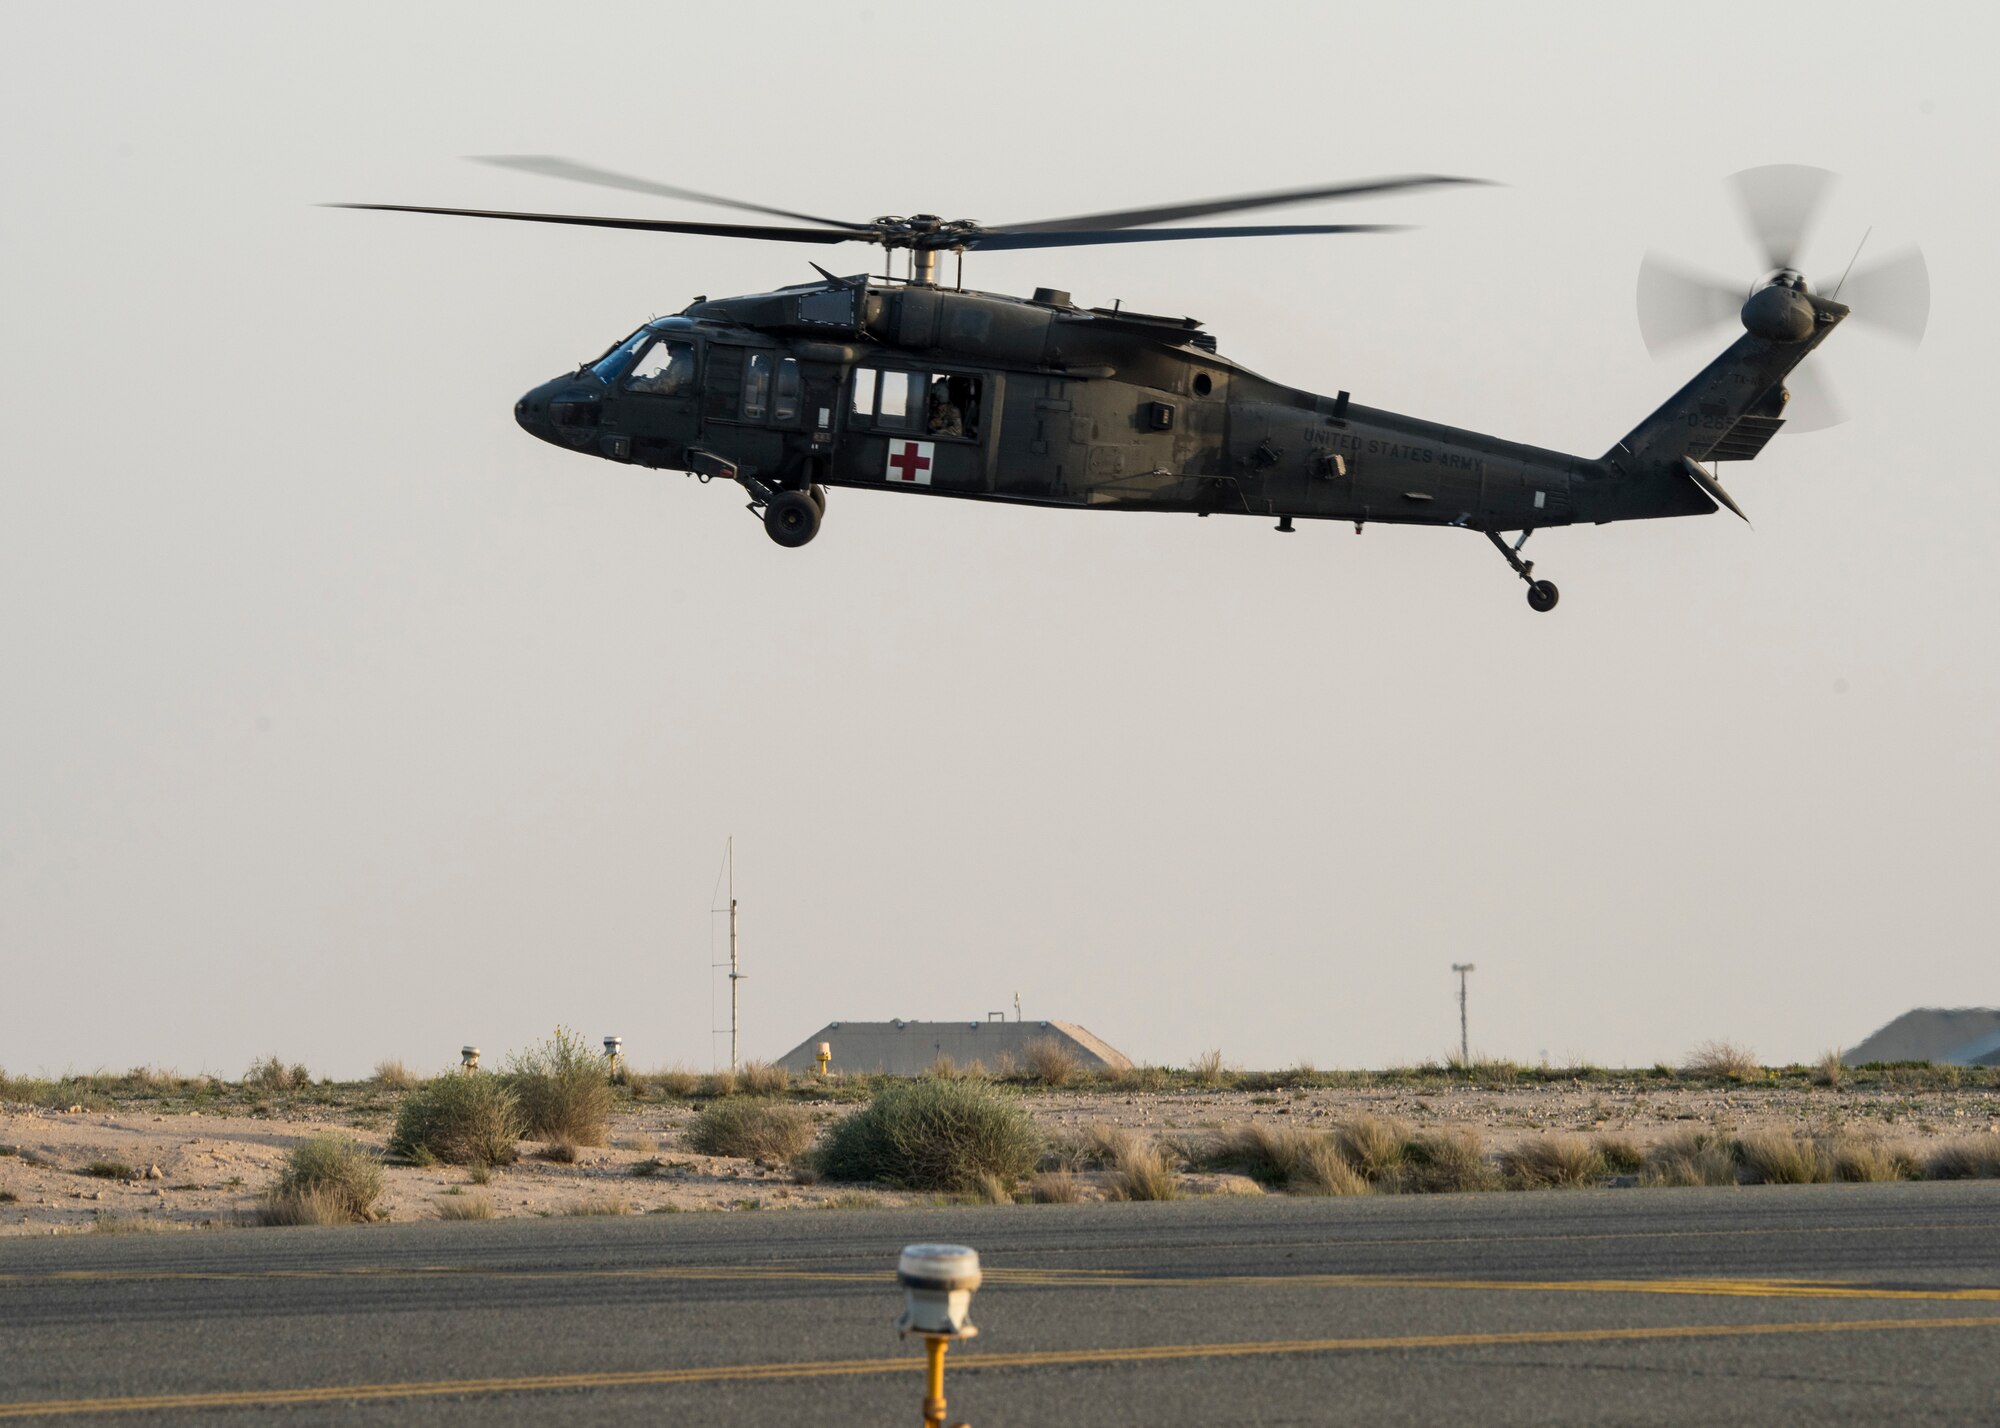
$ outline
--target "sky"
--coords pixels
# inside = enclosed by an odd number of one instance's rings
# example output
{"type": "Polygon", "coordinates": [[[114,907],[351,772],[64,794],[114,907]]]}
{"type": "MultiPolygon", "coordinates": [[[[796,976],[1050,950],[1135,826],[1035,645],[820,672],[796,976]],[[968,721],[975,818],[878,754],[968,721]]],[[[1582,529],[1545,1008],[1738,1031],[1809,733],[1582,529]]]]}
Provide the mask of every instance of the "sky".
{"type": "Polygon", "coordinates": [[[831,1019],[1026,1017],[1080,1022],[1139,1061],[1381,1068],[1456,1050],[1456,962],[1470,962],[1474,1055],[1647,1066],[1719,1037],[1782,1063],[1853,1043],[1911,1005],[1995,1004],[1999,495],[1989,433],[1996,365],[1978,315],[1999,217],[1991,7],[1820,5],[721,5],[598,1],[561,11],[516,4],[16,7],[0,73],[0,1066],[15,1074],[152,1065],[233,1076],[265,1053],[349,1077],[388,1057],[441,1068],[469,1041],[495,1056],[565,1026],[621,1037],[637,1065],[727,1063],[716,875],[733,836],[742,934],[744,1055],[775,1058],[831,1019]],[[808,257],[861,272],[874,252],[322,209],[346,200],[721,220],[727,213],[465,163],[505,153],[554,153],[696,189],[855,219],[920,210],[996,223],[1410,171],[1477,175],[1498,185],[1288,210],[1273,221],[1411,222],[1414,233],[971,255],[967,285],[1200,317],[1236,361],[1284,382],[1568,452],[1600,454],[1731,339],[1727,330],[1656,362],[1638,338],[1633,282],[1648,248],[1750,282],[1760,274],[1724,183],[1738,169],[1791,161],[1840,173],[1806,266],[1920,242],[1935,290],[1921,349],[1844,326],[1814,358],[1853,416],[1725,473],[1754,525],[1717,517],[1542,531],[1528,549],[1564,597],[1546,616],[1477,534],[1313,523],[1281,542],[1263,520],[1043,511],[838,491],[810,548],[777,548],[726,488],[567,454],[516,429],[512,401],[660,312],[812,278],[808,257]]]}

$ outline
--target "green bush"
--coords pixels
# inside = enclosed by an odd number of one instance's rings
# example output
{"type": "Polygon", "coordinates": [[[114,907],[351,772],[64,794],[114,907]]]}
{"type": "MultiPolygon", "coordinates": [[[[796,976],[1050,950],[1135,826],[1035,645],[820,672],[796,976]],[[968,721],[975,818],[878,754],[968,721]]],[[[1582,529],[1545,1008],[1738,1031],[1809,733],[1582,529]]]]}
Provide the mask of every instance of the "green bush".
{"type": "Polygon", "coordinates": [[[261,1216],[268,1224],[309,1224],[348,1223],[368,1220],[382,1186],[381,1172],[374,1158],[352,1141],[339,1135],[320,1135],[293,1148],[276,1182],[266,1191],[261,1216]]]}
{"type": "Polygon", "coordinates": [[[613,1099],[604,1058],[593,1050],[580,1035],[559,1025],[549,1040],[530,1050],[510,1056],[502,1079],[518,1103],[524,1135],[553,1142],[566,1141],[578,1146],[605,1145],[613,1099]]]}
{"type": "Polygon", "coordinates": [[[975,1189],[983,1175],[1013,1181],[1034,1169],[1042,1144],[1041,1135],[1013,1097],[982,1080],[926,1078],[888,1086],[877,1093],[866,1108],[837,1123],[827,1135],[818,1156],[818,1170],[827,1180],[855,1182],[881,1181],[909,1188],[957,1193],[975,1189]]]}
{"type": "Polygon", "coordinates": [[[406,1158],[477,1167],[512,1163],[517,1157],[516,1144],[522,1133],[519,1109],[513,1093],[496,1078],[483,1073],[441,1075],[408,1094],[400,1106],[388,1146],[392,1153],[406,1158]]]}
{"type": "Polygon", "coordinates": [[[697,1115],[686,1133],[690,1146],[701,1154],[783,1162],[803,1153],[813,1140],[810,1116],[801,1106],[764,1099],[731,1097],[712,1102],[697,1115]]]}

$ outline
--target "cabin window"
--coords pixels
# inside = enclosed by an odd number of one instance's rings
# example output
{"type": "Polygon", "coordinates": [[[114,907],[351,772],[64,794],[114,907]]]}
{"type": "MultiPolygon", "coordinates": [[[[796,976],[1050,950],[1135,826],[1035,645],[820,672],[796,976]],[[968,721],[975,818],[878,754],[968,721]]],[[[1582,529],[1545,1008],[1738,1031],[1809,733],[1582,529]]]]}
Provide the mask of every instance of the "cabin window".
{"type": "Polygon", "coordinates": [[[687,340],[658,340],[642,354],[624,384],[629,391],[663,395],[689,395],[693,393],[695,367],[694,344],[687,340]]]}
{"type": "Polygon", "coordinates": [[[802,390],[802,383],[799,364],[795,358],[783,358],[777,365],[774,402],[772,416],[774,423],[782,425],[796,422],[799,412],[802,390]]]}
{"type": "Polygon", "coordinates": [[[983,378],[955,373],[935,373],[857,368],[853,377],[851,409],[855,424],[893,431],[917,431],[929,436],[975,438],[980,430],[983,378]]]}
{"type": "Polygon", "coordinates": [[[746,421],[761,421],[767,416],[770,404],[773,370],[773,360],[769,353],[758,352],[751,354],[746,365],[742,388],[741,415],[746,421]]]}

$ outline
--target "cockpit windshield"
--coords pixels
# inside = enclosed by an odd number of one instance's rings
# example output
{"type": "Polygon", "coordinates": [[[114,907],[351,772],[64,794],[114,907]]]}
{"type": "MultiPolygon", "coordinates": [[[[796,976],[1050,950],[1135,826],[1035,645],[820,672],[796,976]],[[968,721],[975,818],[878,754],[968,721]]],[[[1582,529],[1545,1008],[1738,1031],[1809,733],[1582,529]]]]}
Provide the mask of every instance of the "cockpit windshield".
{"type": "Polygon", "coordinates": [[[592,365],[592,370],[608,385],[615,385],[630,369],[637,357],[653,334],[649,328],[642,328],[613,348],[592,365]]]}

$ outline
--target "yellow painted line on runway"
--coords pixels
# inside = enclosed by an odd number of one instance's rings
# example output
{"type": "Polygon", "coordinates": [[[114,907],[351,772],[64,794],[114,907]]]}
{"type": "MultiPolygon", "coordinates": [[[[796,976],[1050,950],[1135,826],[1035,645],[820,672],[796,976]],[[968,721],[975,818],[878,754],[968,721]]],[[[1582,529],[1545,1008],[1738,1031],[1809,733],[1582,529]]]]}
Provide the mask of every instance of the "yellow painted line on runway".
{"type": "MultiPolygon", "coordinates": [[[[1860,1282],[1709,1277],[1565,1280],[1335,1274],[1168,1276],[1114,1270],[988,1269],[988,1285],[1027,1288],[1204,1289],[1350,1289],[1611,1294],[1932,1302],[2000,1302],[2000,1287],[1889,1288],[1860,1282]]],[[[896,1276],[886,1271],[841,1271],[755,1266],[666,1267],[575,1271],[434,1266],[359,1266],[327,1270],[209,1271],[59,1271],[45,1275],[0,1276],[0,1284],[91,1282],[222,1282],[418,1278],[529,1280],[622,1280],[706,1283],[755,1283],[892,1285],[896,1276]]]]}
{"type": "MultiPolygon", "coordinates": [[[[587,1389],[616,1389],[915,1373],[925,1368],[921,1357],[721,1365],[697,1368],[333,1385],[131,1396],[0,1402],[0,1419],[242,1407],[273,1407],[470,1395],[489,1395],[587,1389]]],[[[1132,1364],[1194,1359],[1573,1344],[1637,1343],[1708,1338],[1742,1338],[1961,1329],[2000,1329],[2000,1316],[1943,1319],[1903,1319],[1498,1332],[1139,1346],[1015,1353],[967,1353],[956,1363],[959,1372],[1020,1368],[1132,1364]]]]}

